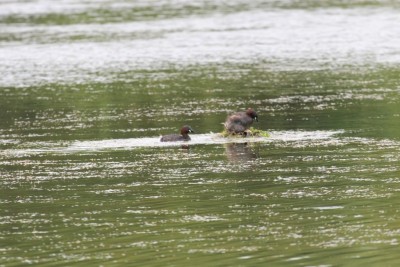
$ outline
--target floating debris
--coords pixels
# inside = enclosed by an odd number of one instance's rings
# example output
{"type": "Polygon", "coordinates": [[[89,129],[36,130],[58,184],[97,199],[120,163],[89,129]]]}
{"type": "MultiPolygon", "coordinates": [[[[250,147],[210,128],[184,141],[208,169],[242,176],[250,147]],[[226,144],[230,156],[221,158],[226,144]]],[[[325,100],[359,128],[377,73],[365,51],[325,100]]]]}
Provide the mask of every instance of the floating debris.
{"type": "Polygon", "coordinates": [[[235,137],[239,138],[252,137],[270,137],[270,134],[266,131],[265,131],[251,127],[243,133],[238,134],[234,133],[227,132],[225,128],[220,134],[223,137],[235,137]]]}

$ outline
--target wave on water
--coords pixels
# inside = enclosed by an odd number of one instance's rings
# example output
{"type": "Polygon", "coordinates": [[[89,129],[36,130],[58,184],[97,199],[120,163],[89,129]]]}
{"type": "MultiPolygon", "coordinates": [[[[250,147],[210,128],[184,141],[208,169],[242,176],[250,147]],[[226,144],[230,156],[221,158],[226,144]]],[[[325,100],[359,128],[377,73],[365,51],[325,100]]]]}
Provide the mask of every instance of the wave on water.
{"type": "MultiPolygon", "coordinates": [[[[126,150],[150,147],[179,147],[184,146],[186,147],[198,145],[211,145],[235,143],[280,143],[295,143],[299,146],[299,142],[303,145],[309,145],[329,141],[338,144],[340,140],[334,136],[345,132],[342,130],[333,130],[331,131],[269,131],[270,137],[258,137],[240,138],[236,137],[226,138],[217,133],[201,134],[197,134],[191,135],[191,140],[186,142],[161,142],[159,137],[132,138],[124,139],[113,139],[86,141],[76,141],[68,144],[48,143],[32,143],[30,147],[26,144],[26,148],[6,149],[0,153],[0,157],[24,157],[30,155],[49,153],[67,153],[94,152],[114,150],[126,150]]],[[[291,144],[292,147],[297,145],[291,144]]]]}
{"type": "Polygon", "coordinates": [[[330,138],[337,134],[344,133],[340,130],[335,131],[270,131],[270,137],[261,137],[239,138],[235,137],[229,138],[223,137],[217,133],[199,134],[191,135],[191,140],[186,142],[160,142],[160,137],[137,138],[123,139],[115,139],[92,141],[78,141],[63,149],[62,152],[85,151],[90,151],[114,149],[130,149],[144,147],[164,147],[188,145],[207,145],[218,144],[237,143],[258,142],[297,141],[318,140],[330,138]]]}

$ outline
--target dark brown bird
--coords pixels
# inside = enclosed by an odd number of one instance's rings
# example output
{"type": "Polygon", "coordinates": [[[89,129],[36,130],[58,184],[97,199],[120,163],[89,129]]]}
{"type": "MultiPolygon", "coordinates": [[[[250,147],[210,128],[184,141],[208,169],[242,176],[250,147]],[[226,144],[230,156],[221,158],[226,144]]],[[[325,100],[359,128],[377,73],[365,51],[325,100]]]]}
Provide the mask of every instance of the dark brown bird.
{"type": "Polygon", "coordinates": [[[233,134],[243,134],[249,129],[255,119],[258,123],[258,116],[256,112],[251,108],[249,108],[244,112],[238,112],[228,116],[224,125],[227,132],[233,134]]]}
{"type": "Polygon", "coordinates": [[[188,133],[192,133],[194,132],[192,128],[189,126],[186,125],[182,127],[180,131],[181,134],[171,134],[162,136],[160,140],[162,142],[166,142],[183,141],[187,141],[191,140],[190,135],[189,137],[188,133]]]}

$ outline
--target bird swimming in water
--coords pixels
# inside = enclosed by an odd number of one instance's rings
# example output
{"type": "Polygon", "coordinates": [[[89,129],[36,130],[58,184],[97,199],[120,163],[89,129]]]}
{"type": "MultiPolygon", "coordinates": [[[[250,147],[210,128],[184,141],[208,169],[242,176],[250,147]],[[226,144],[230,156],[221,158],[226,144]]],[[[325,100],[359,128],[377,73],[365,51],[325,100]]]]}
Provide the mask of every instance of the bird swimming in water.
{"type": "Polygon", "coordinates": [[[162,142],[166,142],[183,141],[187,141],[191,140],[190,136],[187,134],[192,133],[194,133],[193,129],[189,126],[186,125],[182,127],[180,131],[180,135],[178,134],[171,134],[162,136],[160,140],[162,142]]]}

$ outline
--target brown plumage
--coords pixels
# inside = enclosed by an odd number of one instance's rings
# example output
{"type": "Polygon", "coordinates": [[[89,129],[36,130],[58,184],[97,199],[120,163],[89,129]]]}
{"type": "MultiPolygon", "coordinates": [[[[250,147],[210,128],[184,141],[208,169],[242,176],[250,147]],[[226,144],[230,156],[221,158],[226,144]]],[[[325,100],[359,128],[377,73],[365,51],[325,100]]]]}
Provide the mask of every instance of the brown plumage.
{"type": "Polygon", "coordinates": [[[190,135],[189,137],[188,133],[192,133],[194,132],[192,128],[191,127],[186,125],[187,126],[183,126],[180,131],[181,134],[171,134],[162,136],[160,140],[162,142],[166,142],[183,141],[187,141],[191,140],[190,135]]]}
{"type": "Polygon", "coordinates": [[[249,108],[244,112],[238,112],[228,116],[224,125],[227,132],[233,134],[242,134],[246,132],[246,130],[248,130],[252,124],[254,120],[258,121],[258,116],[256,112],[251,108],[249,108]]]}

